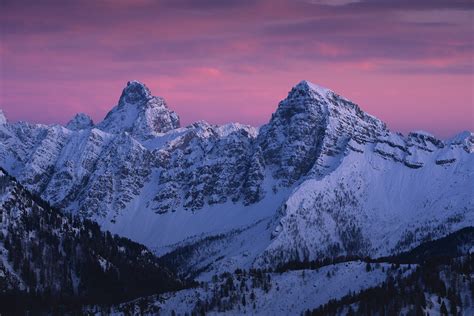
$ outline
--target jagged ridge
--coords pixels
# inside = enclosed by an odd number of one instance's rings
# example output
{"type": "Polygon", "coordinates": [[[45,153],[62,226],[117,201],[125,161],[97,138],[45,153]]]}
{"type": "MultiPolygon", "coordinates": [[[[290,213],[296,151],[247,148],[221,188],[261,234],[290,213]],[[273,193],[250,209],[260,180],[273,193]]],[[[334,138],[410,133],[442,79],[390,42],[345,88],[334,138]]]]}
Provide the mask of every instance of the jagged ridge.
{"type": "Polygon", "coordinates": [[[467,190],[469,179],[472,175],[474,139],[472,132],[463,133],[451,140],[443,141],[420,131],[406,136],[390,132],[383,122],[365,113],[355,104],[328,89],[303,81],[295,86],[280,104],[269,123],[258,129],[238,124],[218,126],[200,122],[180,128],[178,115],[169,109],[164,99],[152,96],[150,90],[140,82],[130,81],[123,91],[118,103],[100,123],[95,125],[82,115],[74,119],[69,127],[11,123],[3,119],[0,128],[0,164],[19,179],[21,183],[56,206],[99,220],[102,226],[152,246],[163,246],[182,241],[192,236],[222,233],[266,219],[268,225],[256,235],[262,236],[260,253],[253,251],[251,256],[242,257],[243,249],[236,248],[235,264],[248,263],[263,265],[297,258],[340,255],[345,253],[370,254],[385,254],[415,245],[432,234],[441,236],[472,221],[473,201],[467,190]],[[393,238],[388,241],[378,229],[379,224],[393,230],[393,238]],[[400,226],[391,226],[400,221],[396,216],[407,217],[400,226]],[[414,190],[422,185],[426,191],[414,190]]]}

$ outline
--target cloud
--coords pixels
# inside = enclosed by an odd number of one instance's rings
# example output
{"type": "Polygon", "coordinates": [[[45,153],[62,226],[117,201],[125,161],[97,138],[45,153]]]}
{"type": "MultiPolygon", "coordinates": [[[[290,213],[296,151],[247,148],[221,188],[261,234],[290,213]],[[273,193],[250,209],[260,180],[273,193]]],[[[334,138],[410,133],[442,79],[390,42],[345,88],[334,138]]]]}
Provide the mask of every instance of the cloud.
{"type": "MultiPolygon", "coordinates": [[[[294,83],[304,78],[325,83],[358,96],[373,92],[372,86],[384,80],[395,86],[419,76],[435,85],[448,78],[463,88],[457,89],[454,84],[443,90],[464,107],[472,102],[472,92],[465,84],[473,81],[472,1],[440,0],[372,0],[350,1],[267,0],[219,1],[164,0],[116,1],[105,0],[51,1],[7,1],[0,3],[0,71],[1,75],[0,108],[7,104],[14,117],[29,115],[37,120],[50,118],[67,120],[76,108],[86,112],[88,107],[94,108],[96,121],[116,100],[116,93],[128,79],[135,78],[154,84],[173,100],[188,122],[196,118],[205,119],[207,115],[217,122],[241,119],[253,123],[264,123],[278,101],[294,83]],[[191,102],[198,102],[203,116],[196,114],[191,102]],[[360,83],[359,92],[353,92],[351,80],[360,83]],[[178,88],[184,83],[189,87],[185,92],[178,88]],[[61,91],[52,93],[51,87],[62,87],[61,91]],[[27,88],[30,94],[17,95],[27,88]],[[226,104],[225,114],[218,110],[226,104]],[[42,114],[40,106],[50,109],[42,114]],[[28,101],[36,95],[34,104],[28,101]],[[79,91],[88,91],[86,96],[79,91]]],[[[425,100],[430,89],[425,89],[416,96],[425,100]]],[[[367,97],[362,97],[361,101],[376,102],[367,97]]],[[[398,96],[401,102],[407,102],[405,96],[398,96]]],[[[377,91],[379,97],[386,97],[382,91],[377,91]]]]}
{"type": "Polygon", "coordinates": [[[312,0],[307,2],[309,2],[309,3],[322,5],[337,6],[341,6],[349,4],[354,3],[360,2],[362,0],[312,0]]]}
{"type": "Polygon", "coordinates": [[[458,9],[463,10],[465,9],[470,10],[474,10],[474,3],[469,0],[367,0],[358,2],[352,7],[368,10],[385,10],[389,9],[394,10],[422,10],[420,11],[439,9],[448,9],[453,10],[458,9]]]}
{"type": "Polygon", "coordinates": [[[239,9],[245,8],[256,5],[259,2],[256,0],[228,0],[224,1],[218,0],[160,0],[160,4],[169,8],[185,10],[196,11],[217,11],[239,9]]]}

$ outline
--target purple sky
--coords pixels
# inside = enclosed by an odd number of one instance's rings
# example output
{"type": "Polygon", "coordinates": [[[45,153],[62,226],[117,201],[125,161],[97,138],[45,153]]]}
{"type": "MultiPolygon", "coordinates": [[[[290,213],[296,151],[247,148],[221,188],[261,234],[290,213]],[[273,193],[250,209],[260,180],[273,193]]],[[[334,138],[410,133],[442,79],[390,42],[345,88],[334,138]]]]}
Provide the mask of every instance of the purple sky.
{"type": "Polygon", "coordinates": [[[441,137],[448,137],[461,130],[474,130],[474,14],[474,2],[451,0],[332,0],[315,1],[189,0],[136,0],[46,1],[0,0],[0,107],[11,121],[21,120],[64,123],[77,112],[86,112],[97,122],[116,104],[122,89],[128,80],[137,79],[147,84],[154,94],[165,97],[170,107],[179,113],[184,124],[203,119],[213,123],[238,122],[259,125],[267,122],[278,103],[296,83],[303,79],[325,86],[356,102],[366,111],[385,121],[393,130],[405,132],[421,129],[429,131],[441,137]]]}

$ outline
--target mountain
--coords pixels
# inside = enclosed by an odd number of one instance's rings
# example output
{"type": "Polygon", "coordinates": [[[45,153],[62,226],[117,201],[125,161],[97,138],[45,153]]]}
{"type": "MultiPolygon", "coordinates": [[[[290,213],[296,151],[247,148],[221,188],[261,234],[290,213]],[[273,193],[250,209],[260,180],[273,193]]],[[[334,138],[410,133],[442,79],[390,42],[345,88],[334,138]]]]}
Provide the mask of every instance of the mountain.
{"type": "Polygon", "coordinates": [[[7,314],[22,314],[28,311],[37,313],[41,311],[57,313],[75,309],[84,304],[97,304],[112,303],[143,296],[183,288],[184,283],[164,267],[159,264],[157,258],[144,246],[101,230],[95,222],[68,214],[64,214],[28,191],[4,170],[0,168],[0,312],[7,314]]]}
{"type": "MultiPolygon", "coordinates": [[[[210,280],[201,282],[200,286],[171,293],[150,296],[112,306],[111,311],[118,314],[132,314],[137,311],[152,314],[240,314],[265,315],[384,315],[471,315],[474,310],[474,289],[471,276],[474,270],[474,227],[469,227],[432,241],[424,243],[410,251],[386,258],[340,258],[333,260],[294,262],[274,271],[263,269],[237,270],[213,276],[210,280]]],[[[90,310],[97,312],[97,307],[90,310]]]]}
{"type": "Polygon", "coordinates": [[[362,111],[359,106],[330,90],[305,81],[298,83],[281,102],[269,122],[258,129],[241,124],[213,125],[202,121],[180,128],[179,118],[160,97],[154,97],[145,85],[131,80],[124,89],[116,105],[98,125],[84,115],[77,116],[66,126],[7,122],[2,113],[0,121],[0,165],[28,189],[54,206],[96,221],[105,229],[144,244],[173,264],[177,272],[208,278],[217,272],[233,271],[237,268],[274,268],[289,261],[346,256],[387,256],[411,249],[425,241],[440,237],[474,224],[474,197],[472,193],[474,170],[474,134],[464,132],[449,140],[441,140],[425,132],[415,132],[405,135],[391,132],[382,121],[362,111]]]}
{"type": "Polygon", "coordinates": [[[416,270],[405,277],[397,276],[390,278],[386,282],[374,287],[367,288],[357,293],[352,293],[339,299],[333,299],[315,309],[305,311],[305,315],[338,315],[401,314],[405,311],[414,315],[472,315],[474,311],[474,288],[471,278],[474,268],[474,227],[468,227],[440,239],[424,243],[412,250],[388,259],[397,262],[407,262],[416,263],[416,270]]]}
{"type": "Polygon", "coordinates": [[[117,106],[112,109],[98,126],[99,129],[111,133],[129,132],[133,137],[140,139],[145,139],[158,136],[163,133],[179,127],[179,116],[174,112],[169,110],[163,98],[152,96],[150,90],[144,85],[137,81],[129,81],[122,93],[117,106]]]}
{"type": "Polygon", "coordinates": [[[66,128],[70,130],[81,130],[85,129],[92,128],[94,124],[92,119],[86,114],[82,113],[78,113],[67,123],[66,128]]]}
{"type": "Polygon", "coordinates": [[[303,80],[291,90],[287,98],[280,103],[269,123],[261,128],[258,139],[266,164],[273,165],[277,168],[273,172],[274,177],[284,179],[288,183],[292,183],[303,177],[312,177],[321,178],[336,169],[344,155],[345,149],[352,145],[352,141],[358,144],[374,142],[388,133],[385,124],[377,119],[362,112],[358,106],[327,89],[313,84],[303,80]]]}
{"type": "Polygon", "coordinates": [[[154,314],[172,315],[174,310],[176,315],[192,314],[231,315],[301,315],[304,311],[326,304],[329,300],[342,298],[351,293],[369,289],[385,282],[392,276],[411,274],[415,269],[405,264],[393,269],[389,263],[380,263],[368,272],[364,261],[350,261],[316,269],[294,270],[278,273],[259,270],[239,271],[217,275],[211,280],[204,283],[199,287],[171,293],[147,297],[117,305],[112,307],[112,312],[118,314],[132,314],[131,311],[137,310],[137,306],[142,306],[143,313],[154,314]]]}

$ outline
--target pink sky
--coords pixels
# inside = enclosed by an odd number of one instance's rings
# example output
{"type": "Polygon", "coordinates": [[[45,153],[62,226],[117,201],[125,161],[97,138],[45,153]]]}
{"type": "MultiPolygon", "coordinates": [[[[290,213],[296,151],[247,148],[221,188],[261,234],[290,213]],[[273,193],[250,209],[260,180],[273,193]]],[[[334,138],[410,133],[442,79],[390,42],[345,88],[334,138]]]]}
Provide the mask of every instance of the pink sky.
{"type": "Polygon", "coordinates": [[[11,121],[23,120],[47,123],[65,123],[77,112],[88,113],[98,123],[116,103],[127,80],[137,79],[145,83],[155,95],[163,96],[185,125],[201,119],[214,123],[237,121],[257,126],[266,123],[279,102],[296,83],[304,79],[327,87],[359,104],[362,109],[382,119],[394,130],[404,132],[423,129],[445,138],[463,130],[474,130],[473,19],[473,1],[434,0],[292,1],[213,0],[65,1],[7,1],[0,2],[0,107],[11,121]]]}

